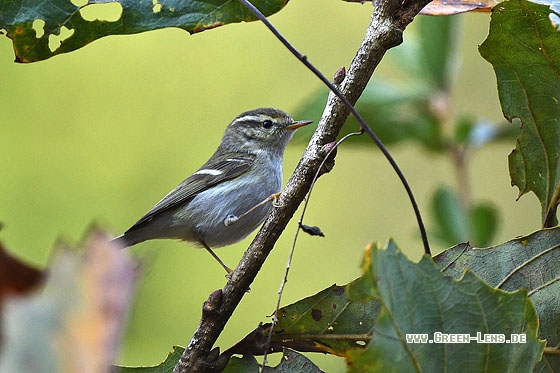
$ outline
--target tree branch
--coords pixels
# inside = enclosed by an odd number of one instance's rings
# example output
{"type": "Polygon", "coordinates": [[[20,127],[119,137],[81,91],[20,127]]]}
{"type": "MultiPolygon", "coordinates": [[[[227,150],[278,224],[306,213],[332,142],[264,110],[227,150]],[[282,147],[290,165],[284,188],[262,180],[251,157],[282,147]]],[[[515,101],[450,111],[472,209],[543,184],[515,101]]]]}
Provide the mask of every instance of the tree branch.
{"type": "MultiPolygon", "coordinates": [[[[250,286],[279,237],[309,190],[312,180],[329,148],[329,144],[334,142],[349,114],[349,109],[337,98],[331,94],[317,128],[304,154],[279,199],[278,206],[272,209],[263,226],[244,255],[225,287],[212,293],[204,304],[201,321],[188,346],[175,367],[174,373],[200,371],[220,371],[226,366],[229,356],[218,357],[217,351],[211,349],[233,312],[250,286]]],[[[428,0],[411,1],[389,0],[375,4],[373,14],[366,35],[339,88],[353,105],[359,98],[378,64],[387,50],[402,43],[402,32],[420,10],[430,1],[428,0]]]]}

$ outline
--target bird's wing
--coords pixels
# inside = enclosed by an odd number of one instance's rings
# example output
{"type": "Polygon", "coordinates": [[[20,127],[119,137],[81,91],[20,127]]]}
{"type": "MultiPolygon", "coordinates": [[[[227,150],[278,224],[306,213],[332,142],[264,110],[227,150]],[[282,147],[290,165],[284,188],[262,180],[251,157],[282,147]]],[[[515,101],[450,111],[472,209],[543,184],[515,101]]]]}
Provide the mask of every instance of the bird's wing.
{"type": "Polygon", "coordinates": [[[154,216],[173,207],[177,206],[187,201],[202,192],[224,181],[232,179],[246,172],[254,163],[256,155],[247,153],[228,153],[220,157],[220,160],[215,160],[213,157],[207,162],[196,172],[185,180],[161,200],[126,232],[128,232],[137,228],[148,221],[152,220],[154,216]]]}

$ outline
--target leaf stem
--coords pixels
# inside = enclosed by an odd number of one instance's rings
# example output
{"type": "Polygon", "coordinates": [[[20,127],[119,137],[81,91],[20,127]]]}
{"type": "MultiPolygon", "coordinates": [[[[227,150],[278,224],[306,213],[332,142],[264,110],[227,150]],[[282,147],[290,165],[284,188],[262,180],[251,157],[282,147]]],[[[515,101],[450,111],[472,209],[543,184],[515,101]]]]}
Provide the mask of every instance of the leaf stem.
{"type": "Polygon", "coordinates": [[[554,193],[549,202],[545,216],[543,226],[543,228],[549,228],[558,225],[557,212],[558,206],[560,203],[560,183],[557,183],[554,193]]]}

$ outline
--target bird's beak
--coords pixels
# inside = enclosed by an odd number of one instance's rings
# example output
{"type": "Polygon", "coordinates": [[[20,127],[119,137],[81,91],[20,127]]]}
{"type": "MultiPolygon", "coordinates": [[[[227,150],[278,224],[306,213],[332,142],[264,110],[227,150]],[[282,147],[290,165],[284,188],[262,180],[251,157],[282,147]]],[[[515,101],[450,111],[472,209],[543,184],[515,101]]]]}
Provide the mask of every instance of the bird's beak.
{"type": "Polygon", "coordinates": [[[291,130],[295,130],[299,128],[307,125],[313,122],[310,120],[304,120],[302,121],[298,121],[291,124],[285,127],[287,129],[291,130]]]}

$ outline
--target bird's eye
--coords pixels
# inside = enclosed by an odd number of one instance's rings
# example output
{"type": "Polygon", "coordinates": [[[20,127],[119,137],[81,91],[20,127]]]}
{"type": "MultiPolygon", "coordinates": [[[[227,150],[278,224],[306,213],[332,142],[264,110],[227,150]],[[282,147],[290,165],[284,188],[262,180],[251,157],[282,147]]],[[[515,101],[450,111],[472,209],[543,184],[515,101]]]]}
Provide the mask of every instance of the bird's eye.
{"type": "Polygon", "coordinates": [[[262,122],[262,126],[267,129],[273,126],[271,125],[273,124],[271,120],[265,120],[262,122]]]}

